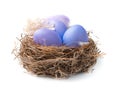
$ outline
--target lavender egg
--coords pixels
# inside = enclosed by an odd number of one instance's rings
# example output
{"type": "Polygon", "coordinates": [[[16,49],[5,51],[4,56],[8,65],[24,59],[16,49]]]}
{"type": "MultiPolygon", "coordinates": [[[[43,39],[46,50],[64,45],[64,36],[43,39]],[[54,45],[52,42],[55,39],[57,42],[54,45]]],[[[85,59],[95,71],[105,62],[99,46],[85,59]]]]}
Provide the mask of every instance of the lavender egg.
{"type": "Polygon", "coordinates": [[[50,20],[57,20],[63,22],[67,27],[68,25],[70,21],[70,20],[67,16],[63,15],[55,15],[57,16],[52,16],[47,19],[50,20]]]}
{"type": "Polygon", "coordinates": [[[84,43],[87,43],[88,41],[88,36],[86,30],[80,25],[74,25],[72,26],[68,29],[67,30],[64,35],[63,38],[63,43],[67,46],[73,47],[77,47],[84,43]]]}
{"type": "Polygon", "coordinates": [[[58,34],[60,37],[62,41],[63,37],[63,36],[66,30],[67,30],[67,26],[62,22],[57,20],[52,20],[48,21],[49,26],[50,25],[53,25],[53,29],[51,29],[58,33],[58,34]]]}
{"type": "Polygon", "coordinates": [[[38,44],[45,46],[58,46],[62,45],[62,43],[61,39],[58,34],[54,31],[52,30],[47,29],[49,28],[42,28],[40,29],[35,31],[35,32],[33,36],[33,41],[38,44]]]}

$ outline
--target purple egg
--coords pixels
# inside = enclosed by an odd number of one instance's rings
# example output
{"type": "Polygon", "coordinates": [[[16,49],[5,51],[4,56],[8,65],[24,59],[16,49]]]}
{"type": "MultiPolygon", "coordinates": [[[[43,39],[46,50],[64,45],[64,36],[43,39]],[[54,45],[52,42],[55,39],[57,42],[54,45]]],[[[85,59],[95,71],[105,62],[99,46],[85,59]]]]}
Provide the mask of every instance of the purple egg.
{"type": "Polygon", "coordinates": [[[64,15],[54,15],[56,16],[52,16],[47,19],[50,20],[57,20],[62,22],[67,26],[68,26],[70,21],[68,17],[64,15]]]}
{"type": "Polygon", "coordinates": [[[45,46],[58,46],[62,45],[62,43],[61,39],[58,34],[54,31],[52,30],[47,29],[49,28],[43,28],[41,29],[40,29],[36,31],[35,32],[33,36],[33,41],[38,44],[45,46]]]}
{"type": "Polygon", "coordinates": [[[72,26],[68,29],[67,30],[64,34],[63,39],[63,43],[67,46],[73,47],[77,47],[83,44],[88,42],[88,36],[86,30],[80,25],[75,25],[73,26],[72,26]]]}
{"type": "Polygon", "coordinates": [[[66,30],[67,30],[67,26],[62,22],[57,20],[49,20],[48,23],[49,25],[53,25],[54,27],[55,28],[51,30],[53,30],[58,33],[58,34],[61,38],[62,40],[63,38],[63,36],[66,30]]]}

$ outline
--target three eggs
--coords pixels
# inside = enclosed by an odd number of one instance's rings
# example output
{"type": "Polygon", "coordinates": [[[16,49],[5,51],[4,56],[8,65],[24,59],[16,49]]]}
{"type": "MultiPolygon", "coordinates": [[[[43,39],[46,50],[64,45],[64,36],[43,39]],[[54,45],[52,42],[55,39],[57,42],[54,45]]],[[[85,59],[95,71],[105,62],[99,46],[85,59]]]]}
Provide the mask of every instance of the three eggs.
{"type": "Polygon", "coordinates": [[[50,17],[47,20],[48,25],[53,25],[53,29],[47,28],[42,28],[35,31],[33,37],[33,41],[38,44],[45,46],[60,46],[64,45],[70,47],[77,47],[82,45],[82,43],[87,43],[88,41],[88,36],[86,30],[80,25],[75,25],[68,27],[69,22],[70,22],[69,18],[63,15],[58,15],[50,17]]]}

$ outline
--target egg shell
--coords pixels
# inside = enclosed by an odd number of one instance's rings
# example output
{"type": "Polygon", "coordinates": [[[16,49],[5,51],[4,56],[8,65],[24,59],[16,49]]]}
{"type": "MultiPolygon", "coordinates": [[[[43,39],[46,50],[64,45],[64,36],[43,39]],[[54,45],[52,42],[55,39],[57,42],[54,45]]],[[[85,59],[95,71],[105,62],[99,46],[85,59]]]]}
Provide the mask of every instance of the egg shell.
{"type": "Polygon", "coordinates": [[[72,26],[68,29],[67,30],[64,34],[63,38],[63,42],[66,46],[75,47],[80,46],[80,43],[84,42],[88,42],[88,35],[85,29],[80,25],[74,25],[72,26]]]}
{"type": "Polygon", "coordinates": [[[67,16],[63,15],[54,15],[56,16],[52,16],[47,19],[50,20],[57,20],[63,22],[67,27],[68,25],[70,21],[70,20],[67,16]]]}
{"type": "Polygon", "coordinates": [[[55,31],[51,30],[50,30],[47,28],[42,28],[40,29],[35,31],[35,32],[33,36],[33,41],[38,44],[46,46],[58,46],[62,45],[62,42],[60,37],[55,31]]]}
{"type": "Polygon", "coordinates": [[[62,22],[57,20],[49,20],[48,23],[49,25],[53,25],[54,27],[54,29],[51,29],[58,33],[58,34],[60,37],[62,41],[63,37],[63,36],[66,30],[67,30],[67,26],[62,22]]]}

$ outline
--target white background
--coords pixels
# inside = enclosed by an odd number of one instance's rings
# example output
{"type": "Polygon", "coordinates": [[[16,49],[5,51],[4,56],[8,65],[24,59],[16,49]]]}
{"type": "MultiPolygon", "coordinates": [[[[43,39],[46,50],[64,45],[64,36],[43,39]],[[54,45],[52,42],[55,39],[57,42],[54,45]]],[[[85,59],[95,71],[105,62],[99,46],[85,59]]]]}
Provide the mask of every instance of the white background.
{"type": "Polygon", "coordinates": [[[120,30],[120,1],[118,0],[36,0],[0,0],[0,88],[120,88],[120,30]],[[62,80],[42,77],[37,77],[30,74],[25,71],[20,65],[18,61],[14,59],[14,55],[10,54],[14,46],[14,42],[17,36],[19,36],[23,29],[25,23],[28,18],[46,17],[51,15],[55,15],[57,14],[63,14],[68,16],[71,20],[71,24],[79,24],[83,25],[86,29],[87,31],[92,30],[95,36],[96,35],[100,38],[98,39],[99,43],[99,48],[107,54],[103,57],[105,58],[100,58],[94,68],[95,70],[92,72],[87,73],[78,75],[71,77],[68,79],[60,79],[62,80]]]}

